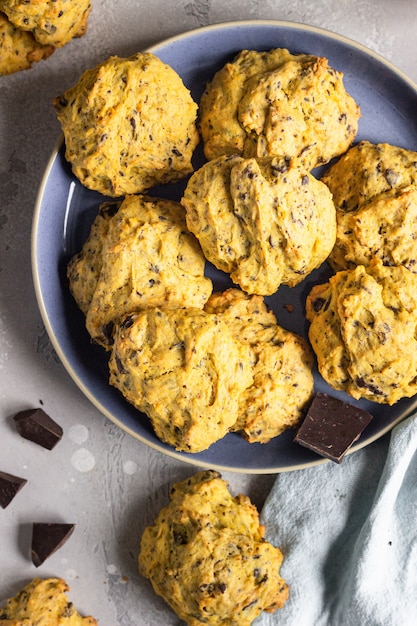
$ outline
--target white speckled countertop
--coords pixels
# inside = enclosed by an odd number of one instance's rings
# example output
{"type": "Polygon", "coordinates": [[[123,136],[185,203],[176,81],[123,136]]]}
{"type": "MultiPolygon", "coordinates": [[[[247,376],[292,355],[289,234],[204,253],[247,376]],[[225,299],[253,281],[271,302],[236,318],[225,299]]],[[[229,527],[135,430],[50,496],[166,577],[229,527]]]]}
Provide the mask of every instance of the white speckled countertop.
{"type": "MultiPolygon", "coordinates": [[[[172,35],[201,26],[230,20],[273,19],[294,21],[329,29],[366,45],[394,63],[411,78],[417,81],[416,3],[409,0],[255,0],[179,0],[169,3],[159,0],[93,0],[87,36],[73,41],[30,70],[0,78],[0,470],[28,478],[28,483],[8,508],[0,510],[0,603],[35,576],[63,576],[71,586],[71,598],[81,613],[94,615],[102,626],[166,626],[178,624],[177,618],[137,572],[137,554],[141,532],[167,502],[169,486],[191,474],[196,469],[144,446],[102,416],[80,392],[57,358],[42,324],[32,283],[30,245],[32,215],[39,184],[60,129],[50,100],[75,82],[83,70],[114,54],[125,57],[172,35]],[[54,450],[48,451],[17,436],[12,418],[19,410],[41,406],[64,427],[64,437],[54,450]],[[33,521],[57,521],[77,523],[76,531],[66,545],[36,570],[29,558],[30,526],[33,521]]],[[[233,493],[244,492],[261,508],[275,477],[226,473],[233,493]]],[[[282,617],[276,613],[276,625],[283,624],[282,617]]]]}

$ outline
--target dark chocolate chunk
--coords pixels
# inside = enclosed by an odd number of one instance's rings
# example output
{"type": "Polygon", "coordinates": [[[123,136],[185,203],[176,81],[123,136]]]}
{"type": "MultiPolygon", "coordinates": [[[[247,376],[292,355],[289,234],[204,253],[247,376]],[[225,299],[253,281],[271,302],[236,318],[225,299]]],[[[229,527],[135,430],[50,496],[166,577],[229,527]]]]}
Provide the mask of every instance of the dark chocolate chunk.
{"type": "Polygon", "coordinates": [[[14,416],[17,431],[21,436],[50,450],[59,442],[63,434],[63,428],[58,424],[41,409],[39,408],[26,410],[20,412],[14,416]]]}
{"type": "Polygon", "coordinates": [[[348,450],[360,436],[373,417],[369,412],[324,393],[317,393],[311,405],[303,422],[296,433],[294,441],[324,457],[340,463],[348,450]]]}
{"type": "Polygon", "coordinates": [[[33,523],[31,551],[31,556],[33,564],[38,567],[50,556],[63,546],[74,531],[75,525],[64,523],[33,523]]]}
{"type": "Polygon", "coordinates": [[[0,471],[0,505],[3,509],[7,507],[13,499],[23,486],[27,483],[26,479],[18,477],[8,473],[0,471]]]}

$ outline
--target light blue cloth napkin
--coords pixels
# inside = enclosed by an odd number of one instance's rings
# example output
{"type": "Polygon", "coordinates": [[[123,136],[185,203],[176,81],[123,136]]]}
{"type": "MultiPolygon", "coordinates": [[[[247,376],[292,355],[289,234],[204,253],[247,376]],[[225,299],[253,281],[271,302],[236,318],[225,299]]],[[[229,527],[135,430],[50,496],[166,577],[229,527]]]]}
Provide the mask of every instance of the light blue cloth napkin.
{"type": "Polygon", "coordinates": [[[261,512],[261,519],[266,528],[266,538],[282,549],[285,558],[280,573],[290,585],[290,597],[284,608],[272,614],[263,613],[256,621],[257,626],[417,626],[417,416],[412,416],[395,427],[392,432],[364,449],[346,456],[340,465],[330,462],[309,469],[279,474],[261,512]]]}

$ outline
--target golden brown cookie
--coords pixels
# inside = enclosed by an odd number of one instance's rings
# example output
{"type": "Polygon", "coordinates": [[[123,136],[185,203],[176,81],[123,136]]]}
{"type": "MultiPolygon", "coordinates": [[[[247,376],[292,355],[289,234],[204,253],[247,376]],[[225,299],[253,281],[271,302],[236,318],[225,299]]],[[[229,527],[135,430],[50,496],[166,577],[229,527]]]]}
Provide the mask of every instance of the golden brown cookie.
{"type": "Polygon", "coordinates": [[[373,144],[364,140],[352,148],[327,170],[322,179],[332,192],[336,208],[337,224],[336,243],[329,260],[335,270],[348,268],[360,264],[368,264],[372,258],[378,257],[387,265],[403,265],[412,271],[416,271],[417,243],[413,235],[417,221],[417,153],[388,144],[373,144]]]}
{"type": "Polygon", "coordinates": [[[58,626],[97,626],[97,621],[92,617],[82,617],[65,594],[71,589],[63,579],[55,578],[43,579],[35,578],[14,597],[9,599],[4,607],[0,608],[0,622],[6,626],[58,626]]]}
{"type": "Polygon", "coordinates": [[[102,268],[103,264],[103,247],[105,243],[111,219],[119,209],[121,203],[111,202],[101,203],[96,217],[93,222],[89,235],[80,252],[74,255],[69,262],[67,268],[67,276],[69,280],[69,286],[72,294],[82,312],[86,315],[93,299],[102,268]]]}
{"type": "Polygon", "coordinates": [[[141,313],[128,316],[117,329],[109,363],[111,384],[120,390],[126,399],[137,408],[149,416],[156,434],[161,440],[179,450],[193,453],[202,451],[227,434],[237,420],[240,393],[253,382],[248,355],[242,344],[233,338],[227,326],[219,317],[195,308],[180,309],[149,309],[141,313]]]}
{"type": "Polygon", "coordinates": [[[308,170],[346,151],[356,136],[360,114],[359,107],[344,88],[342,74],[329,66],[327,59],[305,54],[294,55],[285,49],[274,49],[267,52],[244,50],[217,72],[203,93],[200,104],[200,123],[206,158],[211,159],[224,155],[238,154],[247,157],[279,156],[300,158],[308,170]]]}
{"type": "Polygon", "coordinates": [[[31,68],[33,64],[47,58],[54,52],[55,48],[50,45],[43,45],[36,41],[31,33],[20,29],[13,25],[4,13],[0,13],[0,75],[7,75],[19,71],[31,68]]]}
{"type": "Polygon", "coordinates": [[[360,265],[353,269],[340,271],[330,278],[328,283],[314,286],[307,298],[306,305],[306,315],[310,323],[309,336],[313,349],[317,356],[319,372],[333,388],[345,391],[356,399],[363,398],[376,402],[391,405],[401,398],[414,396],[417,392],[417,275],[402,266],[394,267],[384,266],[379,259],[373,259],[367,267],[360,265]]]}
{"type": "Polygon", "coordinates": [[[393,189],[400,189],[417,183],[417,152],[410,151],[386,143],[374,144],[367,141],[362,141],[349,149],[338,161],[329,167],[321,179],[331,190],[336,208],[346,212],[355,211],[381,194],[393,189]]]}
{"type": "Polygon", "coordinates": [[[328,188],[304,169],[298,161],[275,158],[258,160],[253,158],[246,159],[236,155],[219,157],[205,164],[190,178],[181,201],[186,209],[187,226],[199,240],[206,258],[218,268],[230,274],[233,281],[248,293],[267,295],[274,293],[281,284],[296,285],[325,260],[333,247],[336,234],[336,218],[334,205],[328,188]]]}
{"type": "Polygon", "coordinates": [[[0,0],[0,10],[4,12],[12,23],[19,29],[31,32],[37,42],[46,46],[62,47],[75,37],[80,37],[85,34],[87,27],[87,19],[91,9],[90,0],[0,0]]]}
{"type": "Polygon", "coordinates": [[[122,203],[118,211],[112,216],[113,207],[108,205],[98,215],[93,225],[90,235],[81,252],[70,261],[68,268],[70,287],[80,307],[86,315],[87,330],[95,341],[108,348],[112,344],[113,327],[125,314],[159,306],[172,308],[188,306],[202,308],[212,292],[212,281],[204,276],[205,260],[198,242],[186,228],[184,210],[176,201],[138,196],[127,196],[122,203]]]}
{"type": "Polygon", "coordinates": [[[195,123],[197,106],[177,73],[151,53],[139,53],[129,58],[111,57],[99,65],[84,72],[76,85],[54,100],[55,109],[64,133],[67,159],[71,164],[74,173],[85,186],[112,197],[139,193],[155,185],[180,180],[192,171],[191,157],[198,142],[198,134],[195,123]]]}
{"type": "Polygon", "coordinates": [[[297,335],[279,326],[273,312],[266,307],[263,297],[255,295],[250,296],[237,289],[230,289],[211,296],[205,306],[207,312],[217,314],[226,323],[234,337],[250,348],[250,360],[253,376],[253,382],[241,395],[239,405],[239,417],[232,430],[240,431],[249,442],[267,443],[270,439],[279,435],[288,428],[295,427],[304,415],[306,406],[312,398],[314,385],[312,370],[313,360],[311,351],[306,341],[297,335]]]}
{"type": "Polygon", "coordinates": [[[288,597],[288,586],[279,573],[283,558],[282,552],[264,539],[264,528],[260,525],[258,512],[247,496],[240,495],[233,497],[221,475],[213,471],[203,471],[173,486],[170,496],[171,501],[160,513],[152,526],[147,527],[142,535],[139,558],[139,568],[141,573],[150,580],[154,589],[189,626],[249,626],[262,611],[272,612],[284,605],[288,597]]]}
{"type": "Polygon", "coordinates": [[[417,227],[417,185],[412,185],[404,188],[390,190],[377,196],[359,208],[349,212],[337,210],[337,231],[336,242],[329,258],[329,262],[335,270],[350,268],[356,265],[368,265],[373,258],[380,258],[385,265],[403,265],[410,271],[417,272],[417,239],[415,235],[417,227]]]}

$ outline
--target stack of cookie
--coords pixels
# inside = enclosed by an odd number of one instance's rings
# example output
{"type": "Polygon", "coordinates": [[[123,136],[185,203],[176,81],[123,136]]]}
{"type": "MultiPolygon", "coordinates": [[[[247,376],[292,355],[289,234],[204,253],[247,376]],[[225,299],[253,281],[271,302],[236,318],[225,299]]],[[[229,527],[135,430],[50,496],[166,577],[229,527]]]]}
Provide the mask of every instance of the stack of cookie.
{"type": "Polygon", "coordinates": [[[358,128],[359,108],[343,86],[342,75],[329,66],[326,59],[304,54],[295,55],[284,49],[275,49],[267,52],[243,51],[216,73],[203,94],[200,103],[200,125],[207,164],[193,175],[184,194],[183,203],[187,212],[187,225],[199,240],[206,256],[216,267],[230,273],[233,280],[248,293],[271,295],[282,284],[294,286],[325,261],[334,246],[336,229],[335,209],[328,188],[310,174],[312,169],[345,152],[355,137],[358,128]]]}
{"type": "Polygon", "coordinates": [[[310,322],[309,337],[318,360],[319,370],[323,377],[333,388],[344,391],[354,397],[391,405],[404,397],[412,397],[417,391],[417,153],[387,144],[373,144],[364,140],[353,147],[329,168],[322,179],[332,193],[336,208],[337,222],[336,242],[328,260],[336,272],[325,285],[315,285],[307,299],[306,315],[310,322]]]}
{"type": "Polygon", "coordinates": [[[87,28],[87,19],[91,9],[90,0],[26,0],[0,0],[0,75],[10,74],[21,70],[28,69],[35,63],[50,56],[56,49],[65,45],[74,38],[83,36],[87,28]]]}

